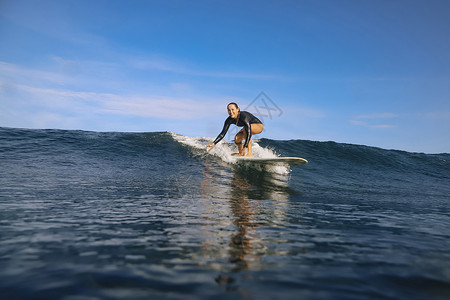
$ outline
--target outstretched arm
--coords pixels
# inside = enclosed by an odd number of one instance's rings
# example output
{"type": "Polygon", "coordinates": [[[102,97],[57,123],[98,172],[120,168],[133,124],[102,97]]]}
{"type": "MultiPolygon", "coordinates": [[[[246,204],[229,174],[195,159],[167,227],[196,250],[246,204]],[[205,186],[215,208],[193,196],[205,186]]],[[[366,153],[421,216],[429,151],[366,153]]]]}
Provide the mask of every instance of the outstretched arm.
{"type": "Polygon", "coordinates": [[[224,123],[224,126],[221,132],[214,141],[214,142],[208,145],[206,149],[208,151],[212,149],[215,145],[223,139],[227,132],[232,122],[232,120],[230,117],[226,119],[224,123]]]}

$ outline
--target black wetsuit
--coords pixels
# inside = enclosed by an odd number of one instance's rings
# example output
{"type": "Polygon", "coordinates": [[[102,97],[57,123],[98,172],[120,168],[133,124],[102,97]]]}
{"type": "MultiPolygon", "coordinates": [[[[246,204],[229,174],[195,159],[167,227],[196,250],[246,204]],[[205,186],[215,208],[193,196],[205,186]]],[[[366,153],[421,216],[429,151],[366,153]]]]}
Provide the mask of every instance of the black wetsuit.
{"type": "Polygon", "coordinates": [[[234,124],[240,127],[243,127],[247,134],[247,136],[246,140],[244,144],[244,148],[247,148],[249,142],[251,138],[251,125],[249,124],[262,124],[262,122],[256,117],[252,114],[248,112],[244,111],[240,111],[239,115],[237,120],[230,117],[228,117],[225,121],[224,126],[221,132],[217,137],[213,143],[216,144],[221,140],[223,139],[227,132],[231,124],[234,124]]]}

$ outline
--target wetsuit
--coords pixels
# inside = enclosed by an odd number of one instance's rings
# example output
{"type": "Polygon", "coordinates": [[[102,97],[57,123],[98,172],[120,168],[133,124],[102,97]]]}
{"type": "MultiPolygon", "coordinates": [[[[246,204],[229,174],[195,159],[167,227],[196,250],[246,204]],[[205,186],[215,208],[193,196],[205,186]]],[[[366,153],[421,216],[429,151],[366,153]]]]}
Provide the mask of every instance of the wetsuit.
{"type": "Polygon", "coordinates": [[[225,121],[224,126],[221,132],[217,137],[213,143],[216,144],[223,139],[227,132],[231,124],[234,124],[240,127],[243,127],[247,134],[247,137],[244,144],[244,148],[247,148],[249,142],[251,138],[251,125],[249,124],[262,124],[262,122],[256,117],[252,114],[248,112],[244,111],[240,111],[239,115],[237,120],[230,117],[228,117],[225,121]]]}

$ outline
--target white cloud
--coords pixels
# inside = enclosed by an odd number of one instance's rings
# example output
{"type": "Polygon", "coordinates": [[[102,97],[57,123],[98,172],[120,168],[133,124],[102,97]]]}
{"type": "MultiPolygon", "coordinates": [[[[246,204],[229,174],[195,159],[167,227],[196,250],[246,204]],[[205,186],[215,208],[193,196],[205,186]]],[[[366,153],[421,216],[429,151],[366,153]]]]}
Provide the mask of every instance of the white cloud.
{"type": "Polygon", "coordinates": [[[357,119],[380,119],[395,118],[399,117],[399,115],[394,113],[390,113],[386,112],[387,113],[374,113],[365,115],[361,115],[354,117],[357,119]]]}
{"type": "Polygon", "coordinates": [[[180,63],[172,61],[167,59],[161,58],[152,58],[150,59],[130,59],[128,63],[132,68],[144,70],[151,70],[164,71],[178,73],[184,73],[188,72],[186,67],[180,63]]]}
{"type": "Polygon", "coordinates": [[[102,103],[102,111],[107,113],[131,115],[166,119],[187,120],[197,119],[205,115],[210,115],[215,109],[206,103],[198,101],[192,99],[182,98],[154,97],[116,96],[118,95],[96,95],[102,103]]]}
{"type": "Polygon", "coordinates": [[[378,123],[382,121],[380,120],[390,119],[394,119],[399,117],[399,115],[394,113],[387,112],[383,113],[373,113],[362,115],[355,116],[354,119],[350,120],[350,122],[352,125],[375,129],[385,129],[394,128],[397,126],[390,124],[383,123],[381,124],[378,123]]]}
{"type": "Polygon", "coordinates": [[[168,59],[159,57],[154,58],[132,59],[127,63],[132,67],[138,69],[152,71],[162,71],[185,75],[205,77],[226,78],[246,79],[263,80],[276,80],[274,79],[284,80],[285,78],[279,75],[244,72],[239,71],[237,72],[228,72],[213,70],[204,70],[200,68],[183,63],[168,59]]]}
{"type": "Polygon", "coordinates": [[[8,79],[9,81],[18,82],[22,83],[31,81],[38,82],[46,81],[55,83],[60,84],[67,82],[69,78],[59,73],[33,69],[27,68],[23,68],[19,66],[5,62],[0,61],[0,74],[4,79],[8,79]]]}
{"type": "Polygon", "coordinates": [[[428,119],[438,120],[441,119],[450,119],[450,112],[446,111],[443,111],[439,112],[431,112],[418,114],[420,118],[421,117],[424,117],[428,119]]]}
{"type": "MultiPolygon", "coordinates": [[[[69,124],[75,124],[77,128],[83,128],[83,122],[90,119],[115,118],[121,114],[123,120],[128,116],[174,120],[203,120],[210,119],[218,115],[222,116],[226,114],[225,104],[229,102],[227,97],[210,96],[202,92],[197,92],[195,86],[180,80],[170,81],[158,80],[158,73],[147,76],[146,80],[140,79],[127,78],[127,74],[134,74],[135,70],[119,62],[115,63],[88,61],[76,61],[57,56],[49,56],[48,64],[43,68],[24,67],[6,62],[0,62],[0,108],[3,112],[8,111],[11,116],[14,112],[21,123],[8,118],[8,124],[4,123],[6,119],[2,119],[2,126],[23,127],[37,127],[70,128],[69,124]]],[[[205,74],[163,60],[145,64],[141,66],[174,72],[184,72],[188,74],[205,74]]],[[[224,75],[219,72],[215,76],[233,76],[233,74],[224,75]]]]}
{"type": "Polygon", "coordinates": [[[378,129],[376,128],[382,129],[395,128],[396,126],[388,124],[380,124],[376,125],[369,125],[370,128],[373,128],[378,129]]]}
{"type": "Polygon", "coordinates": [[[395,128],[396,126],[389,124],[373,124],[366,122],[358,120],[350,120],[350,122],[352,125],[375,129],[384,129],[395,128]]]}
{"type": "Polygon", "coordinates": [[[369,125],[365,122],[357,120],[350,120],[350,123],[354,125],[361,126],[367,126],[369,125]]]}
{"type": "MultiPolygon", "coordinates": [[[[157,118],[181,120],[189,120],[199,118],[204,115],[210,115],[215,113],[219,113],[225,111],[222,107],[194,99],[184,98],[176,98],[157,96],[144,96],[122,95],[107,93],[85,92],[79,92],[68,90],[62,90],[39,88],[25,85],[9,84],[8,88],[1,88],[0,95],[10,99],[14,94],[21,99],[26,99],[26,101],[20,100],[15,105],[21,103],[22,108],[29,107],[37,110],[59,112],[62,114],[103,113],[130,115],[157,118]]],[[[13,101],[9,100],[11,104],[14,105],[13,101]]]]}

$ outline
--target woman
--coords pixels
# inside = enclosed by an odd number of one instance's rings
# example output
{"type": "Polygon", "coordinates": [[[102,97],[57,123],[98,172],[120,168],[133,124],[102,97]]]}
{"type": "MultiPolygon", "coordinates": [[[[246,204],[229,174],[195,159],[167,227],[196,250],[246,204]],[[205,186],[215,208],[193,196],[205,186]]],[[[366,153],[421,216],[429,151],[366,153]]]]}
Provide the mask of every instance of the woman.
{"type": "Polygon", "coordinates": [[[221,133],[217,137],[214,142],[208,145],[206,149],[208,151],[214,147],[219,141],[223,139],[228,130],[230,125],[234,124],[240,127],[243,127],[236,135],[234,140],[237,145],[239,153],[236,153],[232,155],[245,156],[252,157],[252,145],[251,140],[252,134],[260,134],[263,130],[263,125],[261,121],[256,117],[250,113],[245,111],[241,111],[236,103],[233,102],[228,104],[227,108],[229,116],[225,121],[224,126],[221,133]],[[242,146],[242,140],[245,140],[245,142],[242,146]],[[247,155],[245,149],[247,148],[247,155]]]}

